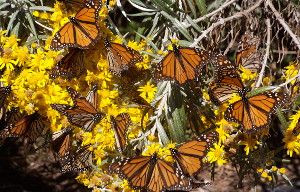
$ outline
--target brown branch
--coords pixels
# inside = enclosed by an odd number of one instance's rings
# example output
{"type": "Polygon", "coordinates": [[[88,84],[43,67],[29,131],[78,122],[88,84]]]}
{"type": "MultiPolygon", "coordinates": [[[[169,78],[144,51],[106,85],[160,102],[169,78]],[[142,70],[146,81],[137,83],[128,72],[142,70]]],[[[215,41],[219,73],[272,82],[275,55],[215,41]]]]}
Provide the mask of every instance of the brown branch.
{"type": "Polygon", "coordinates": [[[266,22],[267,36],[266,50],[264,58],[263,63],[261,70],[259,74],[259,77],[256,83],[255,87],[259,87],[262,82],[263,76],[264,76],[265,68],[267,64],[268,59],[270,51],[271,35],[271,27],[270,20],[269,18],[264,22],[266,22]]]}
{"type": "Polygon", "coordinates": [[[238,12],[235,14],[231,16],[220,20],[212,24],[212,25],[202,32],[202,34],[196,39],[195,39],[194,43],[191,44],[190,47],[195,47],[203,38],[207,36],[208,32],[209,33],[217,27],[224,24],[225,23],[234,20],[238,19],[245,16],[256,9],[256,8],[260,6],[263,1],[264,0],[258,0],[255,4],[248,9],[247,9],[243,11],[238,12]]]}
{"type": "Polygon", "coordinates": [[[286,24],[285,20],[281,17],[280,13],[276,10],[274,6],[270,0],[267,0],[266,3],[267,6],[269,6],[276,18],[282,26],[289,34],[300,51],[300,41],[297,36],[293,33],[289,26],[286,24]]]}

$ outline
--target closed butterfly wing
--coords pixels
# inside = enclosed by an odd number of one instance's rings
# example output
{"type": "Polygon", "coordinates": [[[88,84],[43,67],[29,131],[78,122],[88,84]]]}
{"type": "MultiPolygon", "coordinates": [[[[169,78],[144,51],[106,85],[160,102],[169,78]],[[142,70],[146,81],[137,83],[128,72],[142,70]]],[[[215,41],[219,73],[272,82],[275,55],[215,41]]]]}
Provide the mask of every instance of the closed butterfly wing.
{"type": "Polygon", "coordinates": [[[184,143],[175,148],[171,148],[171,153],[181,171],[188,177],[192,176],[196,176],[201,171],[202,165],[202,160],[206,155],[209,149],[216,140],[217,136],[216,132],[213,132],[206,135],[202,135],[202,136],[195,140],[192,140],[184,143]]]}
{"type": "Polygon", "coordinates": [[[50,75],[50,77],[54,79],[55,78],[60,77],[70,80],[70,79],[79,77],[80,75],[84,73],[85,69],[83,60],[84,58],[84,53],[82,50],[74,48],[75,49],[71,49],[69,53],[62,58],[55,67],[51,70],[50,75]]]}
{"type": "Polygon", "coordinates": [[[32,143],[35,142],[38,137],[44,136],[46,128],[47,128],[42,116],[35,112],[34,114],[28,115],[25,116],[16,122],[9,125],[3,130],[1,131],[0,136],[1,138],[12,137],[16,137],[27,138],[31,144],[32,143]]]}
{"type": "Polygon", "coordinates": [[[227,57],[221,54],[217,54],[212,61],[214,69],[214,78],[216,82],[219,82],[219,79],[221,79],[225,76],[236,76],[238,75],[237,70],[238,69],[236,65],[231,62],[227,57]]]}
{"type": "Polygon", "coordinates": [[[100,31],[98,25],[98,14],[101,7],[100,1],[97,6],[95,3],[86,3],[85,6],[76,13],[75,17],[70,17],[70,21],[63,26],[54,36],[52,40],[50,48],[54,50],[58,50],[69,47],[76,47],[82,49],[87,49],[96,43],[100,35],[100,31]]]}
{"type": "Polygon", "coordinates": [[[218,105],[225,102],[233,96],[233,94],[238,94],[243,90],[245,89],[243,84],[239,76],[240,75],[232,75],[230,76],[225,76],[221,77],[215,82],[210,83],[209,87],[208,92],[210,96],[212,101],[218,105]]]}
{"type": "Polygon", "coordinates": [[[111,116],[111,121],[112,129],[114,130],[116,142],[117,148],[121,153],[123,152],[126,146],[127,142],[127,134],[128,128],[132,123],[129,114],[125,113],[122,113],[115,117],[111,116]]]}
{"type": "Polygon", "coordinates": [[[97,108],[97,86],[93,86],[91,90],[89,92],[86,98],[84,97],[72,88],[67,86],[67,90],[71,96],[74,102],[74,106],[72,106],[61,104],[51,104],[51,107],[66,116],[67,116],[69,122],[74,125],[82,128],[86,131],[91,131],[94,126],[103,118],[105,114],[102,113],[97,111],[96,106],[97,108]]]}
{"type": "Polygon", "coordinates": [[[239,65],[243,66],[244,68],[248,69],[252,72],[258,72],[258,71],[261,67],[262,57],[262,53],[258,51],[259,44],[261,39],[249,32],[247,32],[242,36],[241,41],[239,44],[238,50],[236,56],[236,64],[239,65]]]}
{"type": "Polygon", "coordinates": [[[107,38],[105,41],[105,45],[107,52],[107,57],[109,65],[109,68],[112,73],[120,76],[122,71],[127,70],[132,66],[134,66],[137,62],[141,62],[143,59],[142,55],[141,55],[135,50],[131,48],[121,44],[110,42],[107,38]]]}
{"type": "Polygon", "coordinates": [[[196,71],[203,68],[204,65],[209,61],[210,57],[211,57],[209,52],[205,51],[201,51],[196,48],[181,47],[177,47],[173,44],[173,51],[169,51],[169,52],[158,65],[157,70],[157,74],[159,79],[165,79],[174,80],[180,84],[180,85],[190,80],[192,80],[196,78],[196,71]]]}
{"type": "Polygon", "coordinates": [[[241,126],[246,133],[250,133],[256,131],[258,131],[269,126],[271,120],[271,116],[282,104],[286,102],[287,98],[285,94],[266,92],[266,93],[253,96],[249,98],[245,98],[230,105],[225,113],[225,120],[232,121],[241,124],[241,126]]]}
{"type": "Polygon", "coordinates": [[[60,159],[67,159],[70,154],[71,148],[71,139],[72,129],[71,127],[67,127],[67,128],[61,130],[53,133],[52,138],[52,144],[51,142],[52,149],[60,159]]]}
{"type": "Polygon", "coordinates": [[[128,158],[122,161],[117,164],[113,164],[114,171],[111,166],[110,168],[111,172],[118,173],[121,178],[128,180],[129,186],[135,190],[142,190],[155,192],[164,191],[168,189],[173,190],[182,190],[190,188],[190,180],[184,177],[180,174],[179,170],[175,169],[171,164],[165,161],[158,158],[156,154],[151,155],[153,156],[139,156],[131,158],[128,158]]]}
{"type": "Polygon", "coordinates": [[[73,155],[69,156],[69,158],[61,161],[62,170],[60,171],[65,172],[71,172],[69,171],[81,172],[86,170],[90,168],[92,164],[93,153],[89,149],[90,146],[88,144],[87,146],[81,147],[78,149],[77,150],[73,155]]]}

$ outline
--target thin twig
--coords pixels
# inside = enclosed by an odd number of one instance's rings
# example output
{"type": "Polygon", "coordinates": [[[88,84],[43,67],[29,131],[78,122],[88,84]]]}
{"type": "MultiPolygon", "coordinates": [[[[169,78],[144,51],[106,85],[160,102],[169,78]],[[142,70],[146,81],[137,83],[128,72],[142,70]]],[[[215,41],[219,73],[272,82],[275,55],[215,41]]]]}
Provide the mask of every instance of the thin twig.
{"type": "Polygon", "coordinates": [[[203,31],[201,35],[196,39],[195,39],[194,43],[191,44],[190,47],[195,47],[203,38],[207,36],[207,34],[211,32],[214,29],[219,26],[224,24],[225,23],[229,21],[235,20],[237,19],[245,16],[254,10],[258,7],[259,7],[263,0],[258,0],[255,4],[248,9],[247,9],[243,11],[238,12],[235,14],[231,16],[220,20],[212,24],[210,27],[203,31]]]}
{"type": "Polygon", "coordinates": [[[277,88],[273,89],[273,93],[274,92],[281,88],[282,87],[287,85],[296,79],[300,77],[300,70],[299,73],[295,76],[293,78],[289,79],[285,82],[275,87],[277,88]]]}
{"type": "Polygon", "coordinates": [[[276,53],[285,55],[290,54],[295,55],[300,54],[300,52],[298,51],[292,51],[278,50],[272,50],[273,53],[276,53]]]}
{"type": "MultiPolygon", "coordinates": [[[[238,0],[232,0],[228,1],[227,3],[225,3],[217,9],[213,11],[212,12],[205,15],[201,17],[194,20],[195,23],[199,23],[199,22],[204,20],[218,13],[219,12],[220,12],[230,5],[237,1],[238,0]]],[[[187,24],[186,26],[187,28],[191,26],[191,24],[187,24]]]]}
{"type": "Polygon", "coordinates": [[[255,87],[259,87],[262,82],[263,77],[264,75],[265,69],[267,64],[270,51],[271,37],[271,27],[270,20],[268,17],[265,22],[266,22],[267,36],[266,50],[262,66],[261,70],[259,74],[259,77],[256,83],[255,87]]]}
{"type": "Polygon", "coordinates": [[[281,17],[280,13],[276,10],[274,6],[270,0],[267,0],[266,3],[267,6],[269,6],[276,18],[282,26],[289,34],[300,51],[300,41],[297,36],[293,33],[289,26],[286,24],[285,20],[281,17]]]}
{"type": "MultiPolygon", "coordinates": [[[[239,31],[238,31],[231,40],[223,54],[226,55],[231,48],[234,44],[237,37],[239,33],[239,31]]],[[[233,37],[233,28],[231,31],[233,37]]]]}

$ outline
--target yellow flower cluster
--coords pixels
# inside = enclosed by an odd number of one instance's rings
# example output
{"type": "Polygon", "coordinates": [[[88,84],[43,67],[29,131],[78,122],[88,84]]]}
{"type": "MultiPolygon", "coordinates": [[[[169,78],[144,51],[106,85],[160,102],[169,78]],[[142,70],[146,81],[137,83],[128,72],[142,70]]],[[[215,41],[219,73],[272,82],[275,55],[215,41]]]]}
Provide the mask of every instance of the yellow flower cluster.
{"type": "Polygon", "coordinates": [[[299,111],[294,115],[293,115],[290,117],[291,121],[287,130],[286,131],[283,141],[285,144],[284,146],[287,150],[288,155],[291,157],[292,157],[294,152],[295,153],[298,155],[300,154],[300,135],[298,130],[300,125],[299,123],[300,115],[300,111],[299,111]]]}
{"type": "Polygon", "coordinates": [[[286,169],[284,168],[279,168],[275,166],[273,166],[269,169],[258,168],[257,170],[257,173],[259,173],[261,177],[261,178],[264,182],[268,181],[272,181],[274,177],[274,175],[281,176],[285,176],[284,174],[286,173],[286,169]]]}

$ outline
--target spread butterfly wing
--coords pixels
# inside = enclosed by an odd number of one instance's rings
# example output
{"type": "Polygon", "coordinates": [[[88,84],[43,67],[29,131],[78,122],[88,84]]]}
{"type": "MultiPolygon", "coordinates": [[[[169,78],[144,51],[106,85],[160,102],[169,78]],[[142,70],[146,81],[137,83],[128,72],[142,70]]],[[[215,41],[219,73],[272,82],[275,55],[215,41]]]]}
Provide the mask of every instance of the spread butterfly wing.
{"type": "Polygon", "coordinates": [[[260,130],[268,126],[271,120],[271,116],[276,110],[279,107],[286,101],[287,97],[285,94],[281,94],[277,93],[267,92],[268,93],[261,94],[248,98],[246,103],[242,100],[236,102],[230,105],[225,113],[225,118],[229,121],[238,122],[246,132],[251,132],[255,131],[260,130]]]}
{"type": "Polygon", "coordinates": [[[139,190],[137,189],[158,192],[167,189],[187,189],[190,184],[189,180],[180,175],[178,171],[169,163],[162,160],[158,158],[156,154],[150,156],[139,156],[131,158],[126,159],[122,161],[117,165],[113,163],[113,168],[117,168],[113,171],[111,166],[109,171],[113,172],[118,173],[121,178],[128,180],[129,186],[136,190],[139,190]]]}
{"type": "Polygon", "coordinates": [[[68,47],[76,47],[82,49],[86,49],[90,46],[95,44],[100,34],[99,28],[97,23],[100,6],[87,4],[88,5],[79,10],[75,16],[70,18],[70,22],[64,25],[55,35],[51,43],[51,49],[57,50],[68,47]]]}
{"type": "Polygon", "coordinates": [[[197,69],[201,69],[204,65],[209,59],[210,57],[209,53],[205,51],[201,51],[195,48],[178,48],[174,46],[174,50],[169,52],[164,58],[158,65],[158,71],[157,71],[159,78],[164,78],[174,80],[180,84],[183,84],[189,80],[192,80],[196,78],[196,73],[197,69]]]}
{"type": "Polygon", "coordinates": [[[84,53],[82,50],[74,48],[75,49],[71,49],[69,53],[65,55],[51,71],[50,73],[50,77],[54,79],[54,78],[61,77],[69,80],[73,78],[78,77],[82,74],[83,74],[85,69],[83,60],[84,58],[84,53]]]}
{"type": "Polygon", "coordinates": [[[117,147],[120,152],[123,152],[126,146],[127,142],[127,134],[128,128],[132,123],[129,114],[126,113],[122,113],[120,114],[114,118],[115,117],[111,116],[111,124],[115,134],[116,142],[117,147]]]}
{"type": "Polygon", "coordinates": [[[122,71],[127,70],[130,68],[128,67],[134,66],[137,62],[141,62],[143,59],[142,55],[141,55],[136,51],[131,48],[121,44],[110,42],[106,39],[105,42],[105,46],[107,50],[107,57],[109,64],[109,68],[112,73],[120,76],[122,71]]]}
{"type": "Polygon", "coordinates": [[[197,175],[201,170],[202,166],[202,160],[205,156],[212,145],[212,143],[216,141],[217,135],[216,131],[207,135],[204,135],[200,137],[196,140],[192,140],[182,144],[175,149],[171,148],[171,153],[181,171],[188,177],[197,175]]]}

